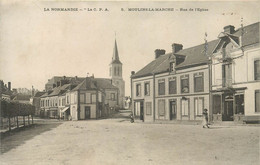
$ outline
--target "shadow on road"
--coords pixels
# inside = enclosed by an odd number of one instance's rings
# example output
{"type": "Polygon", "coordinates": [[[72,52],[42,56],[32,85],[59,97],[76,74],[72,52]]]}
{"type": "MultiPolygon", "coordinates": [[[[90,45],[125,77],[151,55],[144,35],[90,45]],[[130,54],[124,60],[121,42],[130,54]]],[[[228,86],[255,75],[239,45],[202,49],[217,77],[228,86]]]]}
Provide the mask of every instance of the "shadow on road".
{"type": "Polygon", "coordinates": [[[0,134],[0,139],[1,143],[0,150],[1,150],[0,154],[2,154],[8,152],[8,151],[17,147],[23,144],[27,141],[38,135],[39,135],[44,132],[49,131],[54,128],[55,128],[61,124],[63,123],[53,122],[51,123],[38,123],[25,127],[18,129],[17,129],[3,133],[0,134]]]}

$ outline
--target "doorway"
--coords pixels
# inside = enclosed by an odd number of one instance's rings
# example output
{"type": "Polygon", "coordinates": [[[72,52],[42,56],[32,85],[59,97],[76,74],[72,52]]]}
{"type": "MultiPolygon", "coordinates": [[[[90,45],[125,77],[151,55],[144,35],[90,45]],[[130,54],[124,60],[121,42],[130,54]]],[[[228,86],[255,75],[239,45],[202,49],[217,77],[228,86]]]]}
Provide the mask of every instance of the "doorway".
{"type": "Polygon", "coordinates": [[[144,110],[143,101],[141,101],[140,104],[140,120],[144,121],[144,110]]]}
{"type": "Polygon", "coordinates": [[[231,95],[225,97],[224,107],[223,118],[222,117],[223,121],[233,121],[234,112],[233,111],[233,96],[231,95]]]}
{"type": "Polygon", "coordinates": [[[90,110],[90,106],[85,106],[85,119],[90,119],[90,115],[91,117],[90,112],[91,114],[90,110]]]}
{"type": "Polygon", "coordinates": [[[176,100],[171,100],[170,103],[170,120],[175,120],[177,116],[177,109],[176,100]]]}

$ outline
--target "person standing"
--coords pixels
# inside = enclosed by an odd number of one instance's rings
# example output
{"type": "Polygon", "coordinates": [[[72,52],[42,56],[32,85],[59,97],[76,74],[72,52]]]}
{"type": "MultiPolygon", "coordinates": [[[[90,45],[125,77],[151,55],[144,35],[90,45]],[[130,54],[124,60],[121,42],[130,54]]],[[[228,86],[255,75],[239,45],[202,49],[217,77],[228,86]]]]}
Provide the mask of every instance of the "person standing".
{"type": "Polygon", "coordinates": [[[205,109],[203,111],[203,123],[202,121],[203,128],[209,128],[208,119],[208,112],[207,111],[209,110],[205,109]]]}

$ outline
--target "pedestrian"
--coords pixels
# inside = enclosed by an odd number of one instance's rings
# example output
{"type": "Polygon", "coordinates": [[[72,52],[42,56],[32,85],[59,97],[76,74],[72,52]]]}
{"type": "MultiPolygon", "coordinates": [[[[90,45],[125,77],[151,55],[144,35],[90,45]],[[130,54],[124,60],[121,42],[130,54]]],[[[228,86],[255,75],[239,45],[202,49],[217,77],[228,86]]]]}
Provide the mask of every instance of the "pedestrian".
{"type": "Polygon", "coordinates": [[[209,128],[208,119],[208,112],[207,111],[209,110],[205,109],[203,111],[203,121],[202,122],[203,128],[209,128]]]}

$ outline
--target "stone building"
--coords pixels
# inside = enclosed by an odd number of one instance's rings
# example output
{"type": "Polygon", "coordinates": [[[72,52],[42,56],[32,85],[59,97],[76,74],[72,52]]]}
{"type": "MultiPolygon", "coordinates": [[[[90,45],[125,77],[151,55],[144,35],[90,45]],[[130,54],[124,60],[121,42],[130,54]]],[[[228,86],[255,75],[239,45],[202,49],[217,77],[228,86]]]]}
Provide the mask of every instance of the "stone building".
{"type": "Polygon", "coordinates": [[[228,26],[224,28],[224,32],[220,33],[218,39],[189,48],[183,49],[182,44],[173,44],[171,53],[165,54],[165,50],[159,49],[155,50],[155,59],[137,72],[132,72],[131,79],[131,94],[133,101],[132,111],[135,117],[144,121],[158,121],[185,120],[200,121],[202,118],[202,111],[204,108],[209,109],[209,116],[211,120],[216,121],[247,121],[259,120],[259,91],[260,87],[259,76],[259,61],[260,57],[259,48],[259,22],[251,25],[235,30],[233,26],[228,26]]]}
{"type": "Polygon", "coordinates": [[[244,121],[249,122],[260,122],[260,57],[259,34],[259,22],[247,26],[236,29],[231,25],[224,27],[224,31],[220,33],[218,37],[219,39],[217,46],[212,52],[213,53],[212,60],[212,84],[213,92],[212,90],[213,100],[213,121],[235,121],[240,122],[244,121]]]}
{"type": "Polygon", "coordinates": [[[109,66],[109,75],[112,80],[112,84],[117,87],[118,87],[119,91],[119,95],[114,97],[118,97],[118,103],[120,108],[124,108],[125,92],[125,83],[122,77],[123,71],[122,65],[123,65],[119,59],[119,55],[117,45],[116,39],[115,41],[114,50],[113,52],[112,61],[109,66]]]}

